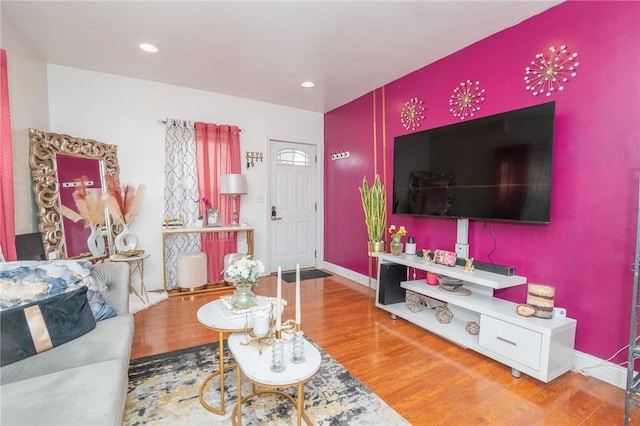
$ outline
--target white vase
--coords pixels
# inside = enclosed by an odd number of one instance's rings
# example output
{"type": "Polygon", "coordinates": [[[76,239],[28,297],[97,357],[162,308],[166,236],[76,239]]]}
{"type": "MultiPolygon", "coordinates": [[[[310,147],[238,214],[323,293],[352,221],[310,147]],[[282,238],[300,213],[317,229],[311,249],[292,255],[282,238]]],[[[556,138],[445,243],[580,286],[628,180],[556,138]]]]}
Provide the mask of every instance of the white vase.
{"type": "Polygon", "coordinates": [[[87,240],[87,245],[93,257],[98,257],[103,256],[105,252],[105,247],[104,238],[99,231],[94,225],[90,227],[91,232],[87,240]]]}
{"type": "Polygon", "coordinates": [[[196,219],[194,224],[194,228],[202,228],[204,224],[203,221],[203,219],[196,219]]]}
{"type": "Polygon", "coordinates": [[[118,252],[122,252],[136,249],[138,241],[138,237],[134,234],[130,232],[127,224],[124,224],[122,232],[117,235],[115,239],[115,247],[118,252]]]}

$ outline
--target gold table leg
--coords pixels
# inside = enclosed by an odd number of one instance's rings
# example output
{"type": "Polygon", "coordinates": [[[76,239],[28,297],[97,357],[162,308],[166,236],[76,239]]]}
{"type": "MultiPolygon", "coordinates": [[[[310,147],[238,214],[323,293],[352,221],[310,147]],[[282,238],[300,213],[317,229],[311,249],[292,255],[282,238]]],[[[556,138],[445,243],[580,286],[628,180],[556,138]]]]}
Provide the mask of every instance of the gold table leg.
{"type": "Polygon", "coordinates": [[[215,414],[224,415],[225,411],[224,384],[224,373],[238,367],[235,364],[226,366],[224,364],[224,345],[223,332],[219,330],[219,370],[212,373],[205,378],[199,389],[199,400],[202,406],[209,411],[215,414]],[[220,408],[216,408],[210,405],[204,398],[203,394],[208,383],[217,376],[220,376],[220,408]]]}
{"type": "Polygon", "coordinates": [[[134,260],[130,262],[129,283],[130,288],[135,295],[139,297],[142,302],[148,304],[149,302],[148,294],[147,293],[144,282],[144,264],[143,266],[144,258],[139,260],[134,260]],[[140,277],[140,294],[133,285],[133,279],[137,273],[140,277]],[[146,299],[146,303],[142,296],[143,294],[146,299]]]}
{"type": "Polygon", "coordinates": [[[311,426],[314,425],[304,410],[304,384],[306,381],[297,384],[298,392],[298,397],[296,401],[290,394],[276,390],[277,388],[290,387],[286,385],[276,386],[270,386],[259,384],[259,388],[255,388],[255,383],[252,381],[253,392],[242,398],[240,389],[241,385],[241,371],[238,367],[236,374],[238,393],[238,399],[232,411],[232,426],[242,426],[242,409],[241,407],[243,403],[257,396],[269,394],[272,395],[277,395],[287,399],[297,409],[297,425],[301,426],[303,418],[307,425],[311,426]]]}
{"type": "MultiPolygon", "coordinates": [[[[300,383],[298,386],[297,410],[297,426],[301,426],[301,422],[302,416],[304,413],[304,384],[300,383]]],[[[307,419],[304,420],[307,421],[307,419]]]]}

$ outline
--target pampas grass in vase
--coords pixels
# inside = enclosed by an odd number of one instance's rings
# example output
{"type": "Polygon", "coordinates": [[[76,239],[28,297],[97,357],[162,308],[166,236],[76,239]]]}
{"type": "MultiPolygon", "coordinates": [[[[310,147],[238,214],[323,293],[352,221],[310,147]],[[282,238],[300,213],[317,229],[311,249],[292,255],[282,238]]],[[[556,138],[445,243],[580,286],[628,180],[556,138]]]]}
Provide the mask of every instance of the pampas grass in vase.
{"type": "Polygon", "coordinates": [[[72,194],[78,212],[76,222],[80,218],[84,220],[85,228],[90,228],[91,231],[87,240],[87,245],[92,255],[96,257],[103,256],[105,251],[105,246],[104,239],[99,231],[104,225],[105,221],[103,200],[98,192],[94,190],[87,190],[87,183],[88,179],[85,175],[75,180],[81,184],[72,194]]]}
{"type": "Polygon", "coordinates": [[[105,177],[107,187],[106,198],[106,205],[109,212],[117,225],[122,225],[123,229],[116,237],[115,242],[116,250],[119,252],[127,251],[136,249],[138,240],[136,236],[129,230],[129,226],[133,223],[138,214],[145,191],[144,185],[139,185],[135,190],[131,185],[120,186],[112,174],[107,174],[105,177]]]}

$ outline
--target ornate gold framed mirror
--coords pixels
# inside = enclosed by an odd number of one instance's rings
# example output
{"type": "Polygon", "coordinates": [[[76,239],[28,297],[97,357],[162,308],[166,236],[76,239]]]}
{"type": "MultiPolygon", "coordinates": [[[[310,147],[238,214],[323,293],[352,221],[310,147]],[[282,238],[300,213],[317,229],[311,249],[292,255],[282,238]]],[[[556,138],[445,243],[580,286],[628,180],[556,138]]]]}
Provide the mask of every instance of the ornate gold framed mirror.
{"type": "Polygon", "coordinates": [[[38,211],[39,228],[47,258],[72,258],[96,256],[94,247],[90,250],[91,246],[89,238],[93,238],[94,244],[99,238],[102,244],[106,237],[107,253],[113,245],[113,227],[106,209],[101,208],[100,212],[104,220],[98,230],[88,226],[87,221],[83,221],[79,206],[74,201],[76,197],[73,193],[81,186],[98,200],[106,190],[105,174],[110,172],[119,182],[119,168],[117,156],[117,146],[88,139],[73,137],[68,135],[29,129],[30,149],[29,159],[33,183],[32,187],[38,211]]]}

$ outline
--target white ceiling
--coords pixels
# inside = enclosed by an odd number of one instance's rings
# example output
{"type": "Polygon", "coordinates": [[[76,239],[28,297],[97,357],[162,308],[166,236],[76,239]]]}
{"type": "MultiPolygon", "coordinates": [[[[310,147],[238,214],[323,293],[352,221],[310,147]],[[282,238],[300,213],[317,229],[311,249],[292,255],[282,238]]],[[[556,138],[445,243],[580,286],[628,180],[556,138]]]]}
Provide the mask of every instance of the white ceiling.
{"type": "Polygon", "coordinates": [[[189,87],[324,113],[331,110],[460,49],[556,5],[559,1],[222,1],[21,1],[1,0],[1,12],[12,19],[28,41],[49,63],[189,87]],[[152,42],[161,49],[155,54],[144,53],[136,46],[142,41],[152,42]],[[299,85],[304,79],[316,82],[315,88],[305,89],[299,85]]]}

